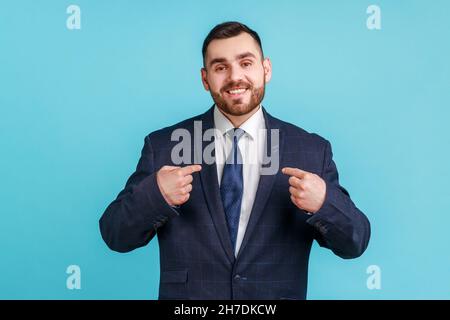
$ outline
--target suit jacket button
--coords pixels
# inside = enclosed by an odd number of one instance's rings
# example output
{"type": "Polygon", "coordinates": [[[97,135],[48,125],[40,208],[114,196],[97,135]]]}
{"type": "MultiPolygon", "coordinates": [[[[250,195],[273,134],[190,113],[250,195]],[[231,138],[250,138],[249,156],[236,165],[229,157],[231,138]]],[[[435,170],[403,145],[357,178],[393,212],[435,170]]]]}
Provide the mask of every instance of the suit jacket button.
{"type": "Polygon", "coordinates": [[[239,281],[241,278],[239,274],[238,274],[234,276],[234,279],[237,281],[239,281]]]}

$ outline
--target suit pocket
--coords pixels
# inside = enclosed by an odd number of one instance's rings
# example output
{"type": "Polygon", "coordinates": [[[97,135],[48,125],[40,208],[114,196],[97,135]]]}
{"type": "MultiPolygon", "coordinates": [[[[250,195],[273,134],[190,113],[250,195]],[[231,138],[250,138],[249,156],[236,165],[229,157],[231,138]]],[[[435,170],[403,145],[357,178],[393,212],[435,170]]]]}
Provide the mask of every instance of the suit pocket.
{"type": "Polygon", "coordinates": [[[187,285],[188,275],[188,270],[172,270],[168,271],[162,271],[160,278],[159,299],[162,300],[171,299],[169,300],[180,299],[188,299],[187,285]]]}

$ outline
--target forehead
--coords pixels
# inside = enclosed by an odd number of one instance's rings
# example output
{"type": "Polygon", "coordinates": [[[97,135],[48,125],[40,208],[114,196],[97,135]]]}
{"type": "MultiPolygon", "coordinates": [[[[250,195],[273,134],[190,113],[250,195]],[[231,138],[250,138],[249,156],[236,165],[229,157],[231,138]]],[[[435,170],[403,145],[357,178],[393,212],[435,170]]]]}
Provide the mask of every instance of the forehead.
{"type": "Polygon", "coordinates": [[[245,52],[249,52],[253,53],[257,57],[261,57],[261,52],[259,46],[255,39],[247,33],[243,32],[237,36],[225,39],[216,39],[210,42],[207,49],[206,56],[206,62],[216,58],[224,58],[231,61],[237,56],[245,52]]]}

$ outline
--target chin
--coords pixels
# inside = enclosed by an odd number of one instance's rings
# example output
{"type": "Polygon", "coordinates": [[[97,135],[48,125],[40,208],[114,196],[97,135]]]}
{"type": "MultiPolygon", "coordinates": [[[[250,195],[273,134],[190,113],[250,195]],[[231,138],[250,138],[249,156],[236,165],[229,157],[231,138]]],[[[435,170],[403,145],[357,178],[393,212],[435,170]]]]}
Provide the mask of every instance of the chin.
{"type": "Polygon", "coordinates": [[[247,114],[253,110],[255,109],[253,108],[247,104],[239,104],[237,105],[233,105],[233,106],[228,108],[228,113],[235,116],[239,116],[247,114]]]}

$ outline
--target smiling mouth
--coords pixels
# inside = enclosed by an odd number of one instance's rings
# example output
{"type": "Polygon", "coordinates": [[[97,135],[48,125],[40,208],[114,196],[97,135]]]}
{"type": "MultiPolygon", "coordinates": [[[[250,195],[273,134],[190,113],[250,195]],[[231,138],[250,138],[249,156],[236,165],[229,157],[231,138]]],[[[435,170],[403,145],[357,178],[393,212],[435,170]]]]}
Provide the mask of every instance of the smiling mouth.
{"type": "Polygon", "coordinates": [[[234,89],[226,90],[225,92],[232,97],[237,97],[241,95],[242,95],[248,91],[248,88],[236,88],[234,89]]]}

